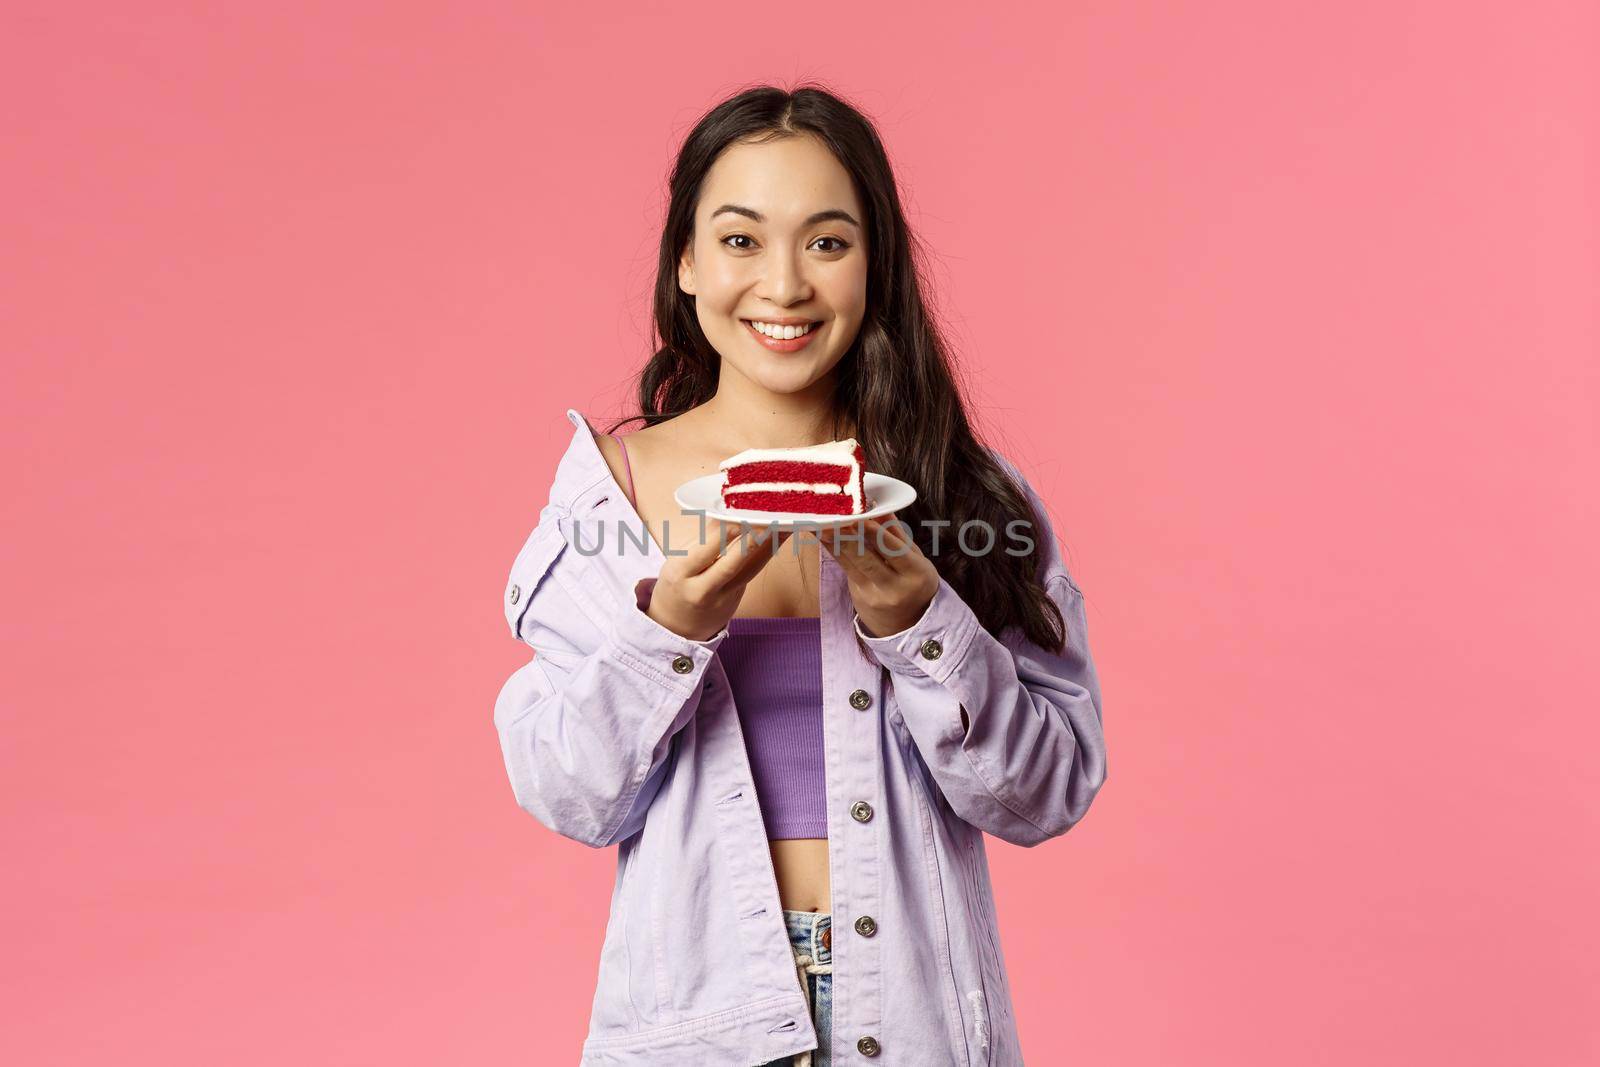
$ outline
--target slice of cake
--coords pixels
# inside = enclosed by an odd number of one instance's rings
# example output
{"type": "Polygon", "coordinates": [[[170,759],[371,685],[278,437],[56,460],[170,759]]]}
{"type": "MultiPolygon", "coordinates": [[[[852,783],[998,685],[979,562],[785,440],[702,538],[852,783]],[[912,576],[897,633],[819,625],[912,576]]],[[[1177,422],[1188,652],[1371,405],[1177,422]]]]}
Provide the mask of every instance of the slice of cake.
{"type": "Polygon", "coordinates": [[[861,514],[869,508],[864,489],[865,453],[854,437],[801,448],[747,449],[719,463],[723,478],[720,492],[722,507],[757,511],[839,515],[861,514]]]}

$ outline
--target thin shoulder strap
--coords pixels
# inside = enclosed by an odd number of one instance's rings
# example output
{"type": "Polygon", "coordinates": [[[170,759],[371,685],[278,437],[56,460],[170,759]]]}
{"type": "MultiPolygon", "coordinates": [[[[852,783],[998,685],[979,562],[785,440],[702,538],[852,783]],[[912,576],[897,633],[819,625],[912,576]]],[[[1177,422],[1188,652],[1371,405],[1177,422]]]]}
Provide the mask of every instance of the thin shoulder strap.
{"type": "Polygon", "coordinates": [[[628,481],[628,496],[630,503],[635,503],[634,498],[635,494],[633,477],[625,443],[621,437],[615,434],[611,434],[621,450],[625,465],[628,481]]]}

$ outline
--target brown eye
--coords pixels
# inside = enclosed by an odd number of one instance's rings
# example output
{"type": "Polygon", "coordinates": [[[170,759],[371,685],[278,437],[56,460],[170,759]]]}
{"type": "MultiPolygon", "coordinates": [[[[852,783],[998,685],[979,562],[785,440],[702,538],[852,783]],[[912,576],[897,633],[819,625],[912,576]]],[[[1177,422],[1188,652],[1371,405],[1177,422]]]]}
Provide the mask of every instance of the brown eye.
{"type": "Polygon", "coordinates": [[[817,239],[819,242],[826,241],[834,242],[839,247],[831,249],[822,249],[826,252],[833,252],[842,251],[850,246],[841,239],[834,237],[828,236],[817,239]]]}
{"type": "MultiPolygon", "coordinates": [[[[728,242],[737,239],[742,239],[747,241],[751,240],[747,235],[739,234],[730,234],[721,239],[720,244],[728,245],[728,242]]],[[[746,246],[728,246],[736,248],[739,250],[746,250],[746,246]]]]}

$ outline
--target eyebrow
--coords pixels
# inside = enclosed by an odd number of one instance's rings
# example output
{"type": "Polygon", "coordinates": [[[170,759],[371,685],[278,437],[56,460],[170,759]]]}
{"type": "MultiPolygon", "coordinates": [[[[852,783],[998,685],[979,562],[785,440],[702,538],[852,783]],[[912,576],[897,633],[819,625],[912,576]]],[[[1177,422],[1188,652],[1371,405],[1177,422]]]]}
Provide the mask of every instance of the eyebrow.
{"type": "MultiPolygon", "coordinates": [[[[840,220],[860,228],[860,223],[846,211],[838,209],[831,209],[817,212],[807,217],[803,222],[803,227],[808,227],[825,221],[840,220]]],[[[757,222],[766,222],[765,216],[755,210],[735,204],[724,204],[711,213],[711,219],[725,212],[729,212],[745,216],[757,222]]]]}

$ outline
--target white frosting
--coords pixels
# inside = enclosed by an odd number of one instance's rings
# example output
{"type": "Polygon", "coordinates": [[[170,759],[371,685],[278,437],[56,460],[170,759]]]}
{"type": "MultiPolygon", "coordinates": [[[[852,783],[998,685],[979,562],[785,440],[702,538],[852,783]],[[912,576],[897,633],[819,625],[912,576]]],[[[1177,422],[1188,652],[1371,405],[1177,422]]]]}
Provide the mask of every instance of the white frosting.
{"type": "Polygon", "coordinates": [[[831,493],[842,493],[846,491],[845,487],[835,483],[764,482],[757,482],[725,486],[727,492],[810,492],[822,494],[831,493]]]}
{"type": "Polygon", "coordinates": [[[725,470],[730,467],[752,462],[776,460],[800,462],[811,462],[855,466],[854,451],[857,445],[856,439],[849,438],[822,444],[797,448],[762,449],[758,448],[744,450],[722,461],[718,468],[725,470]]]}

